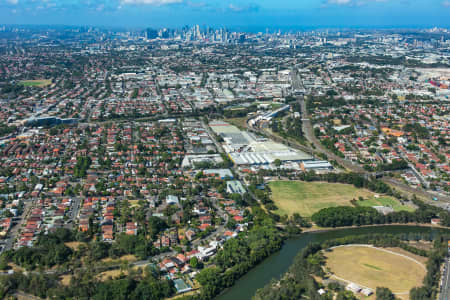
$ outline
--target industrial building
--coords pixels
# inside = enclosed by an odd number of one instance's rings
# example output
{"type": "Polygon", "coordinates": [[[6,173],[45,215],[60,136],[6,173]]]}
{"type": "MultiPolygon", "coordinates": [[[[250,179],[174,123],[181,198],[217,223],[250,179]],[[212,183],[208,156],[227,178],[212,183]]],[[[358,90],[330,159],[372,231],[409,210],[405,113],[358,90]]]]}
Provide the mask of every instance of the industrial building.
{"type": "MultiPolygon", "coordinates": [[[[333,170],[332,165],[326,161],[315,161],[313,156],[299,150],[291,148],[283,144],[275,142],[264,137],[261,137],[249,132],[243,131],[234,126],[222,121],[214,121],[209,124],[213,131],[223,139],[223,148],[235,165],[242,166],[258,166],[265,168],[273,166],[274,162],[278,160],[285,166],[288,164],[297,164],[295,169],[300,169],[300,165],[304,171],[315,170],[333,170]]],[[[286,106],[277,111],[285,110],[290,107],[286,106]]]]}
{"type": "Polygon", "coordinates": [[[301,151],[290,148],[282,144],[267,140],[260,143],[256,141],[251,143],[238,152],[229,153],[231,160],[238,165],[264,165],[271,164],[278,159],[282,162],[301,162],[313,160],[312,156],[301,151]]]}
{"type": "Polygon", "coordinates": [[[238,128],[225,122],[216,121],[209,123],[209,125],[216,135],[220,136],[224,140],[224,144],[223,146],[226,152],[230,152],[239,151],[240,149],[257,140],[257,138],[253,134],[248,132],[242,131],[238,128]]]}
{"type": "Polygon", "coordinates": [[[303,171],[307,172],[308,171],[315,171],[328,170],[332,170],[333,168],[333,166],[327,161],[305,161],[301,163],[301,167],[303,171]]]}
{"type": "Polygon", "coordinates": [[[274,163],[276,160],[280,160],[282,162],[301,162],[307,160],[312,160],[313,158],[306,153],[300,152],[293,150],[288,150],[284,151],[275,151],[253,152],[242,152],[230,153],[229,155],[232,161],[237,165],[265,165],[274,163]]]}

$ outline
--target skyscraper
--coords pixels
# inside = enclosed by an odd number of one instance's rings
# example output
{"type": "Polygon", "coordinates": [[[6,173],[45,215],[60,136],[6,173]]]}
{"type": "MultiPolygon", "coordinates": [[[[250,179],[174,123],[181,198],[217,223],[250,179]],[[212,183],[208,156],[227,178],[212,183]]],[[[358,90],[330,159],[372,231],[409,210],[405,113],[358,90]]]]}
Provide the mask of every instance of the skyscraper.
{"type": "Polygon", "coordinates": [[[149,28],[147,29],[146,30],[146,35],[147,39],[154,39],[158,37],[158,33],[155,29],[149,28]]]}

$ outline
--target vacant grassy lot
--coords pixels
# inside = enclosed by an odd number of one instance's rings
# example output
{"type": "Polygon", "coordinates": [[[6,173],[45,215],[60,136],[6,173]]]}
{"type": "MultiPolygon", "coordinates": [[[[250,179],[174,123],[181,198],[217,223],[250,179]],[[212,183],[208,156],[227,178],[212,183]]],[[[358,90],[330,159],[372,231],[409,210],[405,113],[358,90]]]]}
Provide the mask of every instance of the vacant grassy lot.
{"type": "Polygon", "coordinates": [[[86,246],[87,246],[87,244],[82,242],[66,242],[65,245],[73,250],[78,250],[78,249],[81,245],[86,246]]]}
{"type": "Polygon", "coordinates": [[[52,83],[51,80],[43,79],[41,80],[29,80],[21,81],[21,85],[22,84],[27,87],[44,87],[49,85],[52,83]]]}
{"type": "Polygon", "coordinates": [[[225,121],[241,129],[245,129],[247,126],[247,122],[246,124],[247,117],[243,117],[239,118],[231,118],[225,119],[225,121]]]}
{"type": "Polygon", "coordinates": [[[317,182],[287,181],[274,181],[269,183],[272,193],[272,198],[278,208],[276,212],[280,215],[291,215],[298,212],[301,216],[309,217],[316,212],[324,208],[340,206],[351,206],[351,200],[361,197],[368,200],[358,201],[359,204],[369,206],[380,205],[379,201],[383,201],[393,204],[394,210],[412,210],[412,208],[407,206],[402,206],[396,199],[389,197],[381,197],[377,199],[373,198],[375,194],[365,189],[360,189],[356,188],[352,185],[335,183],[317,182]],[[365,205],[372,203],[374,205],[365,205]]]}
{"type": "Polygon", "coordinates": [[[128,200],[129,203],[131,208],[139,207],[140,206],[139,203],[140,200],[128,200]]]}
{"type": "MultiPolygon", "coordinates": [[[[382,249],[359,246],[347,246],[333,249],[331,252],[324,252],[327,259],[327,266],[334,275],[340,278],[374,290],[378,287],[386,287],[390,289],[395,293],[408,293],[410,289],[416,286],[421,286],[426,273],[424,265],[420,261],[415,262],[405,257],[401,256],[402,252],[394,253],[387,253],[396,249],[382,249]]],[[[414,257],[409,254],[408,257],[414,257]]]]}
{"type": "Polygon", "coordinates": [[[109,263],[113,262],[120,263],[122,261],[133,262],[137,261],[137,257],[133,255],[124,255],[119,258],[115,259],[113,259],[109,257],[105,258],[101,260],[102,262],[109,263]]]}
{"type": "Polygon", "coordinates": [[[71,281],[71,279],[73,275],[69,275],[71,274],[67,275],[62,275],[60,278],[60,283],[65,286],[69,286],[71,281]]]}
{"type": "Polygon", "coordinates": [[[112,270],[103,272],[98,274],[97,275],[96,277],[101,281],[106,281],[110,278],[114,279],[119,277],[123,275],[128,275],[128,273],[127,271],[123,271],[119,269],[115,269],[117,270],[112,270]]]}

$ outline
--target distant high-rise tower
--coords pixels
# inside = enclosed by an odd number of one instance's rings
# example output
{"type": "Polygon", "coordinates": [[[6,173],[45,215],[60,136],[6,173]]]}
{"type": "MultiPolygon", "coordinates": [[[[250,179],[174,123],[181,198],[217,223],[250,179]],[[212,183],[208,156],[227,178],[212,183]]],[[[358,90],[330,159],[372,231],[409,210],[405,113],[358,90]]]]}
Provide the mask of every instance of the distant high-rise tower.
{"type": "Polygon", "coordinates": [[[200,39],[202,37],[201,34],[199,25],[195,25],[195,35],[196,39],[200,39]]]}
{"type": "Polygon", "coordinates": [[[158,37],[158,33],[155,29],[149,28],[146,31],[146,35],[147,39],[154,39],[158,37]]]}
{"type": "Polygon", "coordinates": [[[168,39],[170,36],[169,30],[165,28],[164,27],[161,31],[161,37],[165,39],[168,39]]]}

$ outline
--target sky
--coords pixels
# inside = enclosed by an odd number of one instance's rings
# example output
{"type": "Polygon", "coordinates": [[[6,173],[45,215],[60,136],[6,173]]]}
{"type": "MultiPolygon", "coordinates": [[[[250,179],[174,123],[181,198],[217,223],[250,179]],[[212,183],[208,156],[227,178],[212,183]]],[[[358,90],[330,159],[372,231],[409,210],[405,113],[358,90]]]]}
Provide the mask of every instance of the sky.
{"type": "Polygon", "coordinates": [[[261,30],[265,28],[276,29],[349,28],[411,28],[450,27],[450,0],[0,0],[0,24],[86,25],[131,28],[153,27],[158,28],[164,27],[173,28],[194,24],[241,29],[249,29],[261,30]]]}

